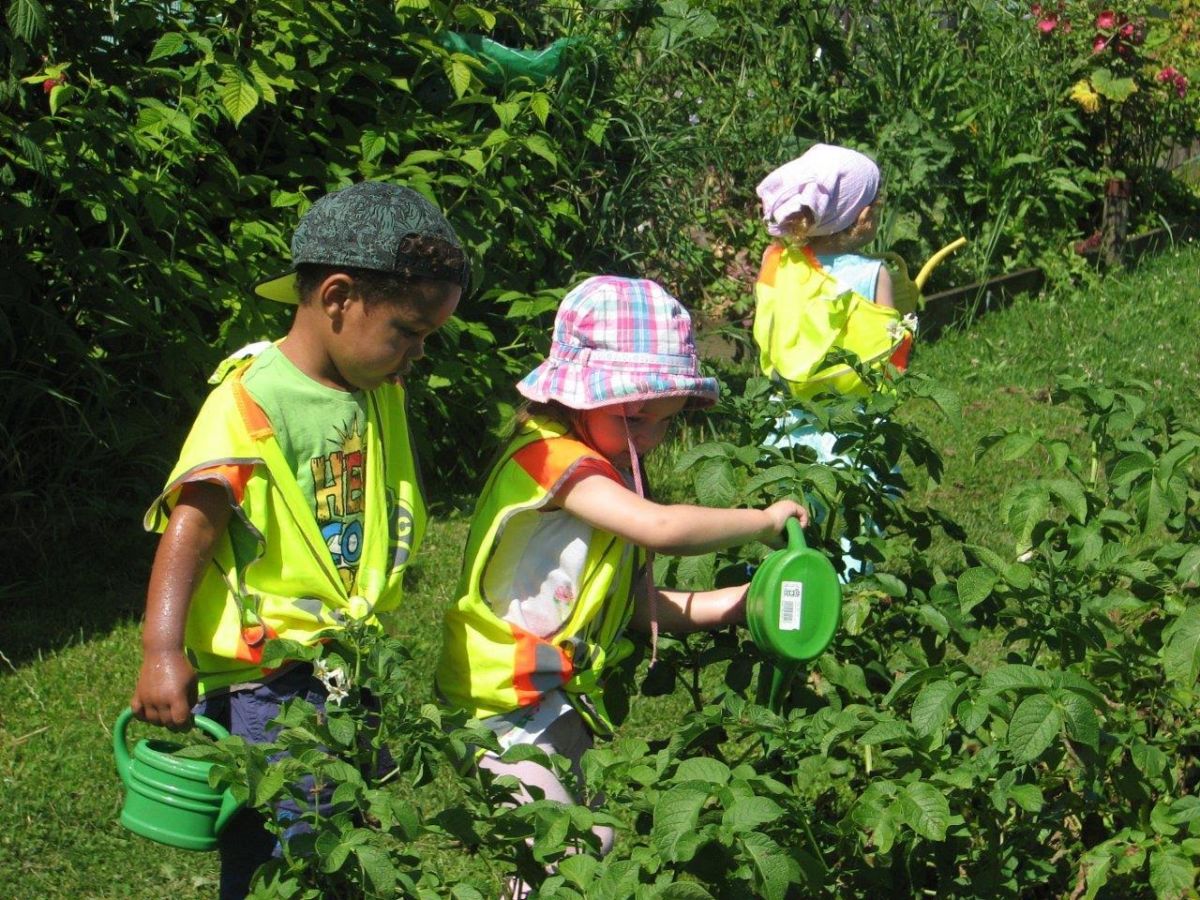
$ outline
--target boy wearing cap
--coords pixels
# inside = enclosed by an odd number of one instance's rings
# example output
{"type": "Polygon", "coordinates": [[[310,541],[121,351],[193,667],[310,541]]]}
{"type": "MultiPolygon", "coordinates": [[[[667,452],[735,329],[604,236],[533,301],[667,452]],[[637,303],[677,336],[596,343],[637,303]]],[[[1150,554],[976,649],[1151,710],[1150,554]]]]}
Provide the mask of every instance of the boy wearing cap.
{"type": "MultiPolygon", "coordinates": [[[[401,599],[401,577],[424,532],[425,512],[409,437],[402,375],[424,354],[424,340],[452,315],[470,277],[465,254],[451,226],[435,207],[411,189],[366,181],[322,197],[302,218],[292,239],[293,269],[255,287],[261,297],[297,305],[288,335],[275,344],[256,344],[223,362],[164,489],[145,516],[145,527],[162,533],[148,587],[141,670],[130,705],[138,718],[173,729],[189,727],[193,711],[214,718],[253,743],[271,739],[267,726],[285,700],[300,696],[322,709],[326,690],[307,665],[261,666],[263,646],[273,636],[310,644],[321,631],[395,608],[401,599]]],[[[222,833],[221,897],[245,896],[253,870],[279,849],[260,821],[245,812],[222,833]]]]}

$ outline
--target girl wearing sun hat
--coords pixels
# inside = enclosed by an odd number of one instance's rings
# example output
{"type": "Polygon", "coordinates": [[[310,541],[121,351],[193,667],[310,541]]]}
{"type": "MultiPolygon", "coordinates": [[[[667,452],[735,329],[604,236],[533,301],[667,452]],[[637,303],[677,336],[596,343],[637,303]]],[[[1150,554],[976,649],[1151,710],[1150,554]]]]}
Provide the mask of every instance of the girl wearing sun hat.
{"type": "MultiPolygon", "coordinates": [[[[652,648],[659,627],[673,631],[709,629],[744,621],[745,586],[693,593],[657,589],[650,579],[649,557],[656,552],[692,556],[756,539],[775,544],[789,517],[807,523],[807,512],[796,502],[782,500],[765,509],[722,509],[653,503],[642,489],[641,458],[664,440],[669,421],[687,406],[710,406],[718,396],[717,381],[701,373],[688,312],[653,280],[601,276],[588,279],[567,294],[558,311],[548,358],[516,386],[527,401],[513,436],[491,472],[475,509],[457,601],[447,615],[437,680],[440,692],[452,704],[471,711],[494,731],[502,749],[526,742],[566,757],[576,766],[595,735],[609,735],[613,723],[606,706],[606,676],[634,650],[625,629],[650,632],[652,648]]],[[[523,784],[539,787],[548,799],[576,800],[549,770],[533,762],[507,763],[486,752],[478,762],[487,771],[516,775],[523,784]]],[[[600,848],[607,851],[612,831],[596,829],[600,848]]]]}

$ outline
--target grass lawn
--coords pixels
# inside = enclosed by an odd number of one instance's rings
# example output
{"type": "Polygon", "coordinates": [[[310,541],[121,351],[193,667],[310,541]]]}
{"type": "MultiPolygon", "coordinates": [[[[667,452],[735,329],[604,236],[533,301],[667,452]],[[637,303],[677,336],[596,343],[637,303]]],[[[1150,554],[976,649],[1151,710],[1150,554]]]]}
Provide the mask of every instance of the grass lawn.
{"type": "MultiPolygon", "coordinates": [[[[11,897],[207,897],[216,893],[216,855],[171,850],[126,833],[116,822],[121,797],[110,750],[110,727],[133,687],[139,660],[138,625],[152,541],[135,533],[136,523],[105,523],[95,528],[92,543],[104,548],[62,557],[0,588],[4,627],[0,642],[0,868],[6,876],[1,893],[11,897]]],[[[1157,257],[1090,290],[1072,289],[1026,297],[920,349],[913,365],[959,392],[965,414],[953,424],[923,412],[915,415],[947,460],[943,483],[925,488],[929,501],[963,523],[973,540],[1002,546],[1006,540],[996,521],[1000,496],[1032,472],[1030,465],[972,464],[974,442],[993,428],[1023,424],[1072,437],[1079,429],[1070,411],[1051,406],[1047,399],[1057,373],[1064,371],[1110,381],[1134,378],[1148,382],[1158,403],[1171,403],[1184,420],[1196,422],[1200,406],[1194,384],[1200,361],[1200,310],[1193,293],[1200,280],[1200,247],[1193,245],[1157,257]]],[[[427,695],[438,647],[440,618],[456,579],[466,523],[460,514],[433,521],[413,578],[400,626],[417,659],[411,690],[427,695]]],[[[638,701],[627,728],[648,735],[665,736],[681,697],[638,701]]],[[[463,861],[438,860],[449,868],[463,861]]]]}

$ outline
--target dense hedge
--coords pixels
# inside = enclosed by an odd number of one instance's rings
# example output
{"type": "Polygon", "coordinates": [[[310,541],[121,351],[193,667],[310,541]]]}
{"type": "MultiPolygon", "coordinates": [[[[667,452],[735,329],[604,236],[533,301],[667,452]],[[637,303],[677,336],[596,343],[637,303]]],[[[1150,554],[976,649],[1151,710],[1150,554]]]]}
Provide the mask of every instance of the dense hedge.
{"type": "Polygon", "coordinates": [[[92,514],[128,520],[156,482],[204,390],[204,376],[225,351],[284,328],[283,311],[248,302],[244,286],[284,265],[290,231],[306,206],[325,191],[362,178],[398,179],[430,194],[445,208],[476,256],[474,293],[438,341],[416,397],[420,432],[438,496],[470,484],[508,410],[512,382],[544,347],[550,311],[566,285],[592,270],[644,271],[662,279],[708,317],[736,319],[748,309],[749,287],[763,239],[754,208],[753,186],[768,169],[817,138],[848,143],[876,152],[887,176],[883,243],[915,261],[961,232],[974,240],[945,273],[963,280],[1029,261],[1062,259],[1060,248],[1096,227],[1103,181],[1117,173],[1136,178],[1134,221],[1153,221],[1192,201],[1153,174],[1160,148],[1196,134],[1196,95],[1155,77],[1168,57],[1186,72],[1187,53],[1170,43],[1197,15],[1189,1],[1168,22],[1148,7],[1129,10],[1143,38],[1127,56],[1092,54],[1088,3],[1063,3],[1052,27],[1007,3],[676,0],[497,7],[427,0],[86,3],[10,0],[0,46],[0,250],[10,269],[0,288],[0,505],[18,543],[33,543],[92,514]],[[484,81],[480,62],[442,46],[449,30],[491,34],[511,45],[537,47],[565,35],[579,41],[562,78],[545,83],[484,81]],[[1115,142],[1117,131],[1140,135],[1134,144],[1115,142]],[[1081,83],[1099,99],[1086,111],[1081,83]]]}

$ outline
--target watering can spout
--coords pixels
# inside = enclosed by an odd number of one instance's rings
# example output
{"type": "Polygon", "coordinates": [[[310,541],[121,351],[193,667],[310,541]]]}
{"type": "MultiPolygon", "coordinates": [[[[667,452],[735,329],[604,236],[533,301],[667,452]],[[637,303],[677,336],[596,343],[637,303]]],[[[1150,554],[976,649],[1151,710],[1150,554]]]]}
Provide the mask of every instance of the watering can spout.
{"type": "Polygon", "coordinates": [[[932,272],[947,256],[967,243],[966,238],[961,236],[954,241],[938,250],[924,265],[913,280],[919,289],[923,289],[924,285],[932,272]]]}
{"type": "Polygon", "coordinates": [[[242,802],[236,799],[231,791],[227,789],[224,793],[222,802],[214,828],[214,833],[220,834],[232,818],[242,807],[242,802]]]}

